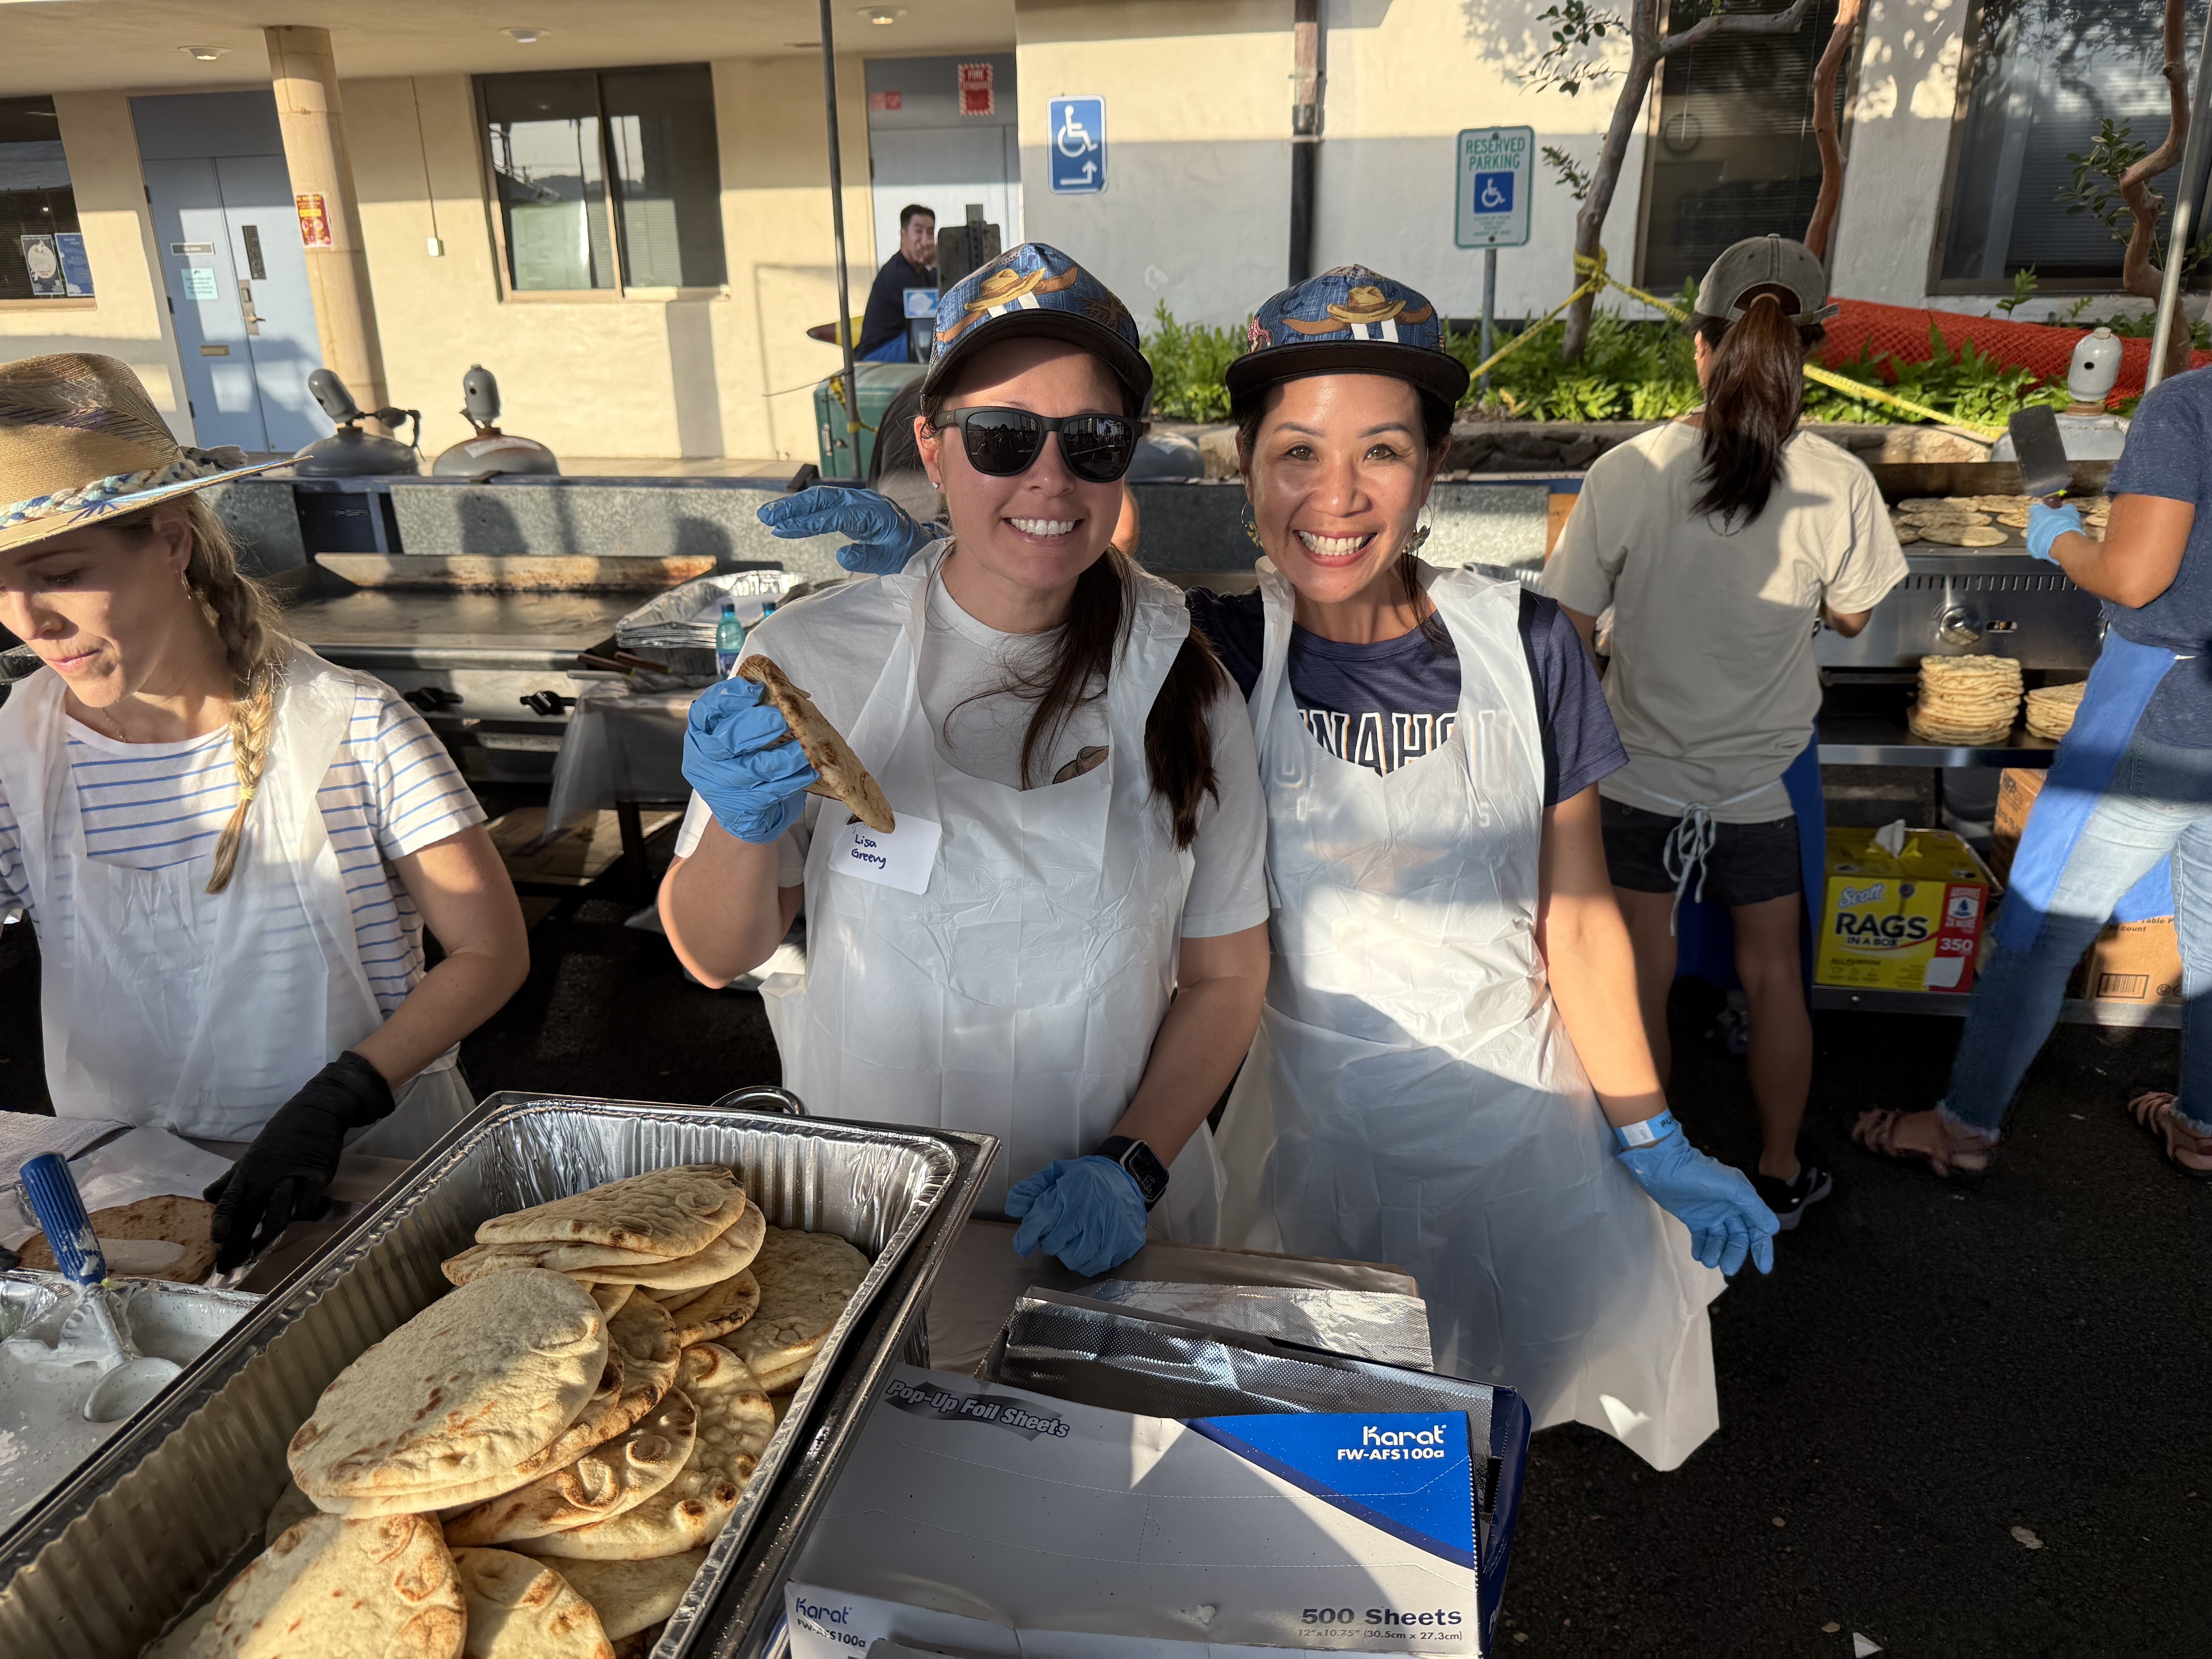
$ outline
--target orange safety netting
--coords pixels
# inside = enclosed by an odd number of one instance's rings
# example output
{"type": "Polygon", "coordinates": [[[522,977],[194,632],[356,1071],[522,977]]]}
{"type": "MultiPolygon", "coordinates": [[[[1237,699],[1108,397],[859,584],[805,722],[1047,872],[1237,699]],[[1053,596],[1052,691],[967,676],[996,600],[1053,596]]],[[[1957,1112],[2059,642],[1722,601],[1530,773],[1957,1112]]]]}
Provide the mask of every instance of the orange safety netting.
{"type": "MultiPolygon", "coordinates": [[[[2007,366],[2025,367],[2041,379],[2063,385],[2075,344],[2091,331],[2085,328],[2030,323],[1838,298],[1838,315],[1828,323],[1822,358],[1826,368],[1841,368],[1865,351],[1873,357],[1891,355],[1902,362],[1924,362],[1931,356],[1930,327],[1938,327],[1948,349],[1956,353],[1970,340],[1978,350],[2007,366]]],[[[2110,402],[2139,395],[2143,386],[2152,343],[2148,338],[2124,339],[2122,368],[2110,402]]],[[[2212,364],[2212,350],[2192,353],[2191,368],[2212,364]]]]}

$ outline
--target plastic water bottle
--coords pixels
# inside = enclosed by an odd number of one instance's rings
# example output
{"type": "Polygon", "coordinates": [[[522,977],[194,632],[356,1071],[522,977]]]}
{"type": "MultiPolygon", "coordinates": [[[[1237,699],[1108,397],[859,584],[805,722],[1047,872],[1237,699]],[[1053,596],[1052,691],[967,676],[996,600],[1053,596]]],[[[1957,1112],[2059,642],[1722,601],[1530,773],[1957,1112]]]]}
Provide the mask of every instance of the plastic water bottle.
{"type": "Polygon", "coordinates": [[[734,600],[726,599],[723,601],[716,633],[716,659],[718,678],[729,678],[739,661],[746,641],[746,629],[738,615],[734,600]]]}

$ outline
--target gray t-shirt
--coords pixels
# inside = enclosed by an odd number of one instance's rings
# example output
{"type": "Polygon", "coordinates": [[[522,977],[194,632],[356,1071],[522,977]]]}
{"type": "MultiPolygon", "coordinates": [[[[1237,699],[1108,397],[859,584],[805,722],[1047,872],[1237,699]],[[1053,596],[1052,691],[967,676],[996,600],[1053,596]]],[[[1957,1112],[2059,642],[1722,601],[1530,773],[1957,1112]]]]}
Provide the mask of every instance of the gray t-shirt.
{"type": "Polygon", "coordinates": [[[1822,603],[1844,614],[1870,610],[1909,570],[1875,483],[1864,465],[1835,445],[1802,431],[1784,448],[1783,473],[1759,518],[1731,529],[1694,510],[1702,434],[1689,424],[1671,422],[1614,449],[1595,462],[1538,585],[1563,605],[1593,617],[1613,606],[1612,655],[1604,690],[1629,763],[1599,783],[1602,797],[1673,817],[1692,802],[1707,805],[1718,823],[1764,823],[1791,815],[1781,775],[1811,739],[1822,696],[1812,629],[1822,603]]]}
{"type": "Polygon", "coordinates": [[[2179,568],[2167,590],[2145,605],[2133,608],[2106,600],[2104,609],[2112,628],[2130,642],[2160,647],[2183,655],[2160,684],[2138,727],[2145,736],[2172,746],[2212,748],[2212,369],[2192,371],[2164,381],[2144,398],[2132,420],[2124,451],[2107,486],[2110,495],[2138,494],[2190,502],[2196,512],[2179,568]]]}
{"type": "MultiPolygon", "coordinates": [[[[1005,690],[1011,671],[1034,653],[1049,651],[1054,635],[1012,635],[990,629],[961,610],[938,579],[931,583],[919,689],[922,708],[944,759],[968,775],[1020,787],[1020,752],[1033,704],[1005,690]]],[[[1264,873],[1266,816],[1248,713],[1226,674],[1207,714],[1218,794],[1201,804],[1182,931],[1185,938],[1218,937],[1262,924],[1268,919],[1264,873]]],[[[899,635],[901,623],[878,582],[865,580],[784,608],[752,632],[747,645],[775,659],[841,732],[851,732],[899,635]]],[[[1102,701],[1082,705],[1031,769],[1030,787],[1077,776],[1103,758],[1109,736],[1102,701]]],[[[790,888],[803,884],[805,860],[824,802],[811,795],[800,819],[779,843],[779,884],[790,888]]],[[[690,856],[711,815],[695,793],[678,836],[677,855],[690,856]]]]}

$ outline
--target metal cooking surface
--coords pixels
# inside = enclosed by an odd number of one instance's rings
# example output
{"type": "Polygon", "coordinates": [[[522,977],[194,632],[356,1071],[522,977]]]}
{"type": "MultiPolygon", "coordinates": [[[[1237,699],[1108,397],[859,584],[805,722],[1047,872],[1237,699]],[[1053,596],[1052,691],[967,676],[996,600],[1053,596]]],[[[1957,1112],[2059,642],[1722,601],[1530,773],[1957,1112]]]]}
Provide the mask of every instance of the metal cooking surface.
{"type": "Polygon", "coordinates": [[[309,599],[288,609],[286,623],[301,641],[319,651],[392,647],[412,651],[484,652],[573,654],[611,635],[617,620],[641,602],[635,593],[453,593],[362,590],[337,597],[309,599]]]}
{"type": "Polygon", "coordinates": [[[1825,629],[1816,639],[1815,659],[1823,667],[1840,669],[1911,668],[1925,655],[1990,654],[2014,658],[2029,669],[2087,671],[2101,648],[2100,603],[2054,568],[2021,551],[1994,550],[1929,554],[1915,549],[1907,550],[1908,576],[1877,605],[1862,634],[1848,639],[1825,629]]]}

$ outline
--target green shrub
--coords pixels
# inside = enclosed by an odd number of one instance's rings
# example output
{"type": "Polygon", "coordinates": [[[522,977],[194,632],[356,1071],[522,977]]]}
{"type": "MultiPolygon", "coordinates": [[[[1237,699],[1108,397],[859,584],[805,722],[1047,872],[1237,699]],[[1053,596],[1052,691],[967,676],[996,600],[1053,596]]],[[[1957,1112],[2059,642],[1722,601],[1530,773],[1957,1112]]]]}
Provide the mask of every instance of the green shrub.
{"type": "Polygon", "coordinates": [[[1247,328],[1178,324],[1164,301],[1155,309],[1153,331],[1143,337],[1140,345],[1154,373],[1153,414],[1161,418],[1201,422],[1218,422],[1230,418],[1230,399],[1224,380],[1226,366],[1243,351],[1248,337],[1247,328]]]}

